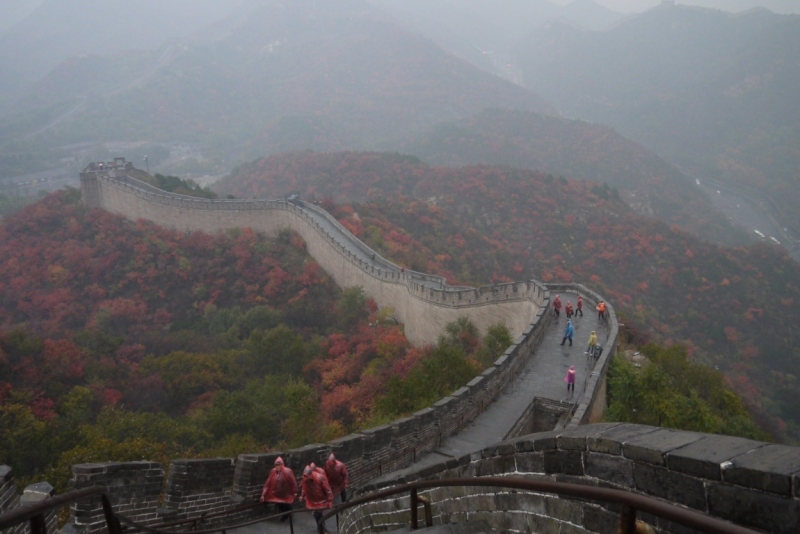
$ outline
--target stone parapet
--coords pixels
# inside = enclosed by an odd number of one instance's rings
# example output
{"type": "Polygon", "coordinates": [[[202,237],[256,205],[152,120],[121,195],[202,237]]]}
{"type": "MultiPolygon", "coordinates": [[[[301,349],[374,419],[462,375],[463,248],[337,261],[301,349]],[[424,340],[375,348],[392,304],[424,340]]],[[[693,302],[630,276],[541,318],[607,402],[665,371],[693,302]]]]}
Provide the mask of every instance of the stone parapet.
{"type": "MultiPolygon", "coordinates": [[[[365,486],[360,493],[371,492],[414,481],[441,478],[498,476],[513,475],[539,480],[561,481],[630,491],[659,499],[737,524],[765,532],[786,534],[800,531],[800,448],[776,445],[739,438],[620,423],[605,423],[528,435],[496,444],[477,453],[415,470],[406,470],[401,477],[386,476],[365,486]]],[[[544,532],[586,532],[602,534],[616,534],[620,510],[613,504],[563,498],[548,494],[476,486],[472,487],[441,487],[419,492],[431,499],[435,524],[485,520],[496,530],[544,532]]],[[[342,514],[340,533],[348,534],[369,533],[407,526],[409,521],[409,503],[407,495],[361,505],[342,514]]],[[[665,519],[641,513],[639,517],[660,533],[683,533],[689,530],[665,519]]]]}
{"type": "MultiPolygon", "coordinates": [[[[164,477],[164,472],[160,463],[153,462],[113,462],[72,465],[72,478],[70,482],[71,489],[79,489],[96,486],[104,486],[108,497],[115,511],[141,524],[148,525],[160,521],[157,513],[164,477]]],[[[100,498],[85,499],[71,506],[71,521],[76,530],[83,530],[89,534],[104,531],[106,526],[100,498]]]]}

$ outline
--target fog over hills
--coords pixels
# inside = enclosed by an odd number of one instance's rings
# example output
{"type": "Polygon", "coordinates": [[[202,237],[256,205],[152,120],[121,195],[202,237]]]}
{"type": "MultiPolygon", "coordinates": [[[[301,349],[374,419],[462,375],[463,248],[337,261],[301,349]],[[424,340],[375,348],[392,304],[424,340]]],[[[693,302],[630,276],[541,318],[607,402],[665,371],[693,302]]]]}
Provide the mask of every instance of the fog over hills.
{"type": "Polygon", "coordinates": [[[309,0],[290,3],[259,2],[244,16],[238,13],[208,29],[209,38],[185,40],[165,45],[155,52],[69,59],[31,87],[16,108],[23,110],[0,123],[0,142],[14,143],[27,138],[20,151],[32,143],[60,146],[88,141],[141,140],[164,142],[178,141],[212,147],[217,159],[248,158],[279,151],[309,148],[320,150],[365,148],[405,137],[437,122],[468,116],[493,106],[549,113],[553,109],[531,91],[504,81],[442,51],[431,42],[394,25],[391,18],[366,3],[354,0],[321,3],[309,0]]]}
{"type": "Polygon", "coordinates": [[[730,244],[744,241],[742,233],[733,229],[724,215],[714,209],[706,195],[700,194],[694,182],[658,156],[607,127],[580,121],[507,110],[488,110],[473,117],[444,123],[410,139],[401,146],[401,151],[419,156],[428,164],[455,167],[478,164],[505,165],[519,168],[534,169],[553,174],[605,184],[620,190],[623,199],[639,214],[656,217],[712,241],[730,244]]]}
{"type": "Polygon", "coordinates": [[[796,227],[800,218],[794,215],[800,192],[796,186],[798,157],[796,148],[800,145],[800,109],[796,102],[800,83],[800,17],[757,10],[736,15],[702,8],[663,5],[621,22],[605,32],[589,32],[557,21],[525,38],[515,52],[527,85],[544,96],[567,116],[608,124],[673,161],[699,174],[770,192],[796,227]]]}
{"type": "MultiPolygon", "coordinates": [[[[74,0],[68,2],[61,0],[44,0],[32,11],[0,35],[0,71],[4,72],[0,80],[0,93],[7,101],[24,89],[26,85],[44,75],[62,61],[72,56],[87,54],[112,54],[119,51],[137,49],[154,49],[169,41],[188,35],[229,14],[240,4],[241,0],[74,0]]],[[[21,2],[18,9],[11,13],[25,13],[24,6],[21,2]]]]}
{"type": "MultiPolygon", "coordinates": [[[[698,6],[733,12],[740,12],[759,7],[764,7],[776,13],[788,14],[793,13],[800,13],[800,3],[795,0],[677,0],[676,4],[698,6]]],[[[624,13],[642,12],[660,4],[663,0],[597,0],[599,4],[616,11],[624,13]]],[[[560,0],[556,3],[563,4],[567,3],[571,0],[560,0]]]]}

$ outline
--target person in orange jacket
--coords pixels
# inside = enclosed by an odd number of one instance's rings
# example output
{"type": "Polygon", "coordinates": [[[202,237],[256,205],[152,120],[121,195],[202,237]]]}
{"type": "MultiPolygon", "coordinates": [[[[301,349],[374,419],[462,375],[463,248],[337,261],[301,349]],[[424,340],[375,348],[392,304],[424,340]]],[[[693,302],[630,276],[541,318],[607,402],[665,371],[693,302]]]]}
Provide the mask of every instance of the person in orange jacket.
{"type": "Polygon", "coordinates": [[[309,510],[313,510],[314,518],[319,526],[320,522],[327,533],[324,522],[321,523],[323,512],[321,510],[332,508],[334,498],[328,481],[324,471],[313,463],[305,466],[301,483],[301,493],[300,500],[305,502],[305,507],[309,510]]]}
{"type": "Polygon", "coordinates": [[[263,503],[272,503],[277,504],[278,510],[282,513],[281,522],[284,522],[289,516],[285,513],[291,511],[293,503],[297,494],[297,483],[296,478],[291,469],[284,466],[283,458],[279,457],[274,461],[274,467],[271,472],[264,485],[260,501],[263,503]]]}
{"type": "Polygon", "coordinates": [[[604,320],[605,318],[606,305],[604,301],[600,301],[596,309],[598,312],[598,319],[604,320]]]}
{"type": "Polygon", "coordinates": [[[347,501],[347,496],[346,489],[349,485],[349,477],[346,465],[342,462],[336,459],[332,452],[326,462],[324,469],[334,496],[340,495],[342,504],[347,501]]]}

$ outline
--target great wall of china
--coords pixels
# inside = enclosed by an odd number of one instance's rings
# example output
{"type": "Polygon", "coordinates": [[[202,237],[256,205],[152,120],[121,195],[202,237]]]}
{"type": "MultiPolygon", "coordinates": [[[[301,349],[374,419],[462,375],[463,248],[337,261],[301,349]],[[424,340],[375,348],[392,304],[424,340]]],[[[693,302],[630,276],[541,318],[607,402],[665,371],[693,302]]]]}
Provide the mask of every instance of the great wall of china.
{"type": "MultiPolygon", "coordinates": [[[[618,325],[612,306],[601,336],[606,351],[586,369],[577,396],[566,403],[545,392],[529,391],[524,378],[551,371],[553,336],[560,340],[560,326],[551,325],[550,291],[582,295],[591,310],[601,297],[577,283],[545,286],[533,281],[480,288],[448,287],[440,277],[404,270],[375,254],[324,211],[306,204],[263,200],[205,200],[169,194],[126,176],[124,159],[100,168],[91,166],[81,175],[83,199],[87,206],[106,209],[134,220],[141,218],[179,230],[215,232],[238,226],[272,234],[289,227],[305,239],[309,252],[341,287],[360,286],[382,306],[393,306],[413,343],[434,342],[445,323],[466,315],[482,328],[504,320],[518,337],[492,367],[449,396],[411,416],[323,444],[310,444],[297,449],[224,458],[173,460],[167,467],[155,462],[98,463],[72,466],[72,488],[104,485],[116,512],[144,526],[185,519],[202,519],[201,529],[216,526],[208,514],[233,510],[244,503],[256,502],[274,459],[280,454],[296,473],[311,461],[320,462],[332,451],[349,465],[352,487],[365,492],[415,480],[452,476],[487,476],[512,474],[623,489],[659,498],[768,532],[797,532],[800,513],[800,449],[740,439],[625,424],[597,424],[605,410],[607,365],[616,352],[618,325]],[[494,432],[481,441],[473,436],[484,432],[487,418],[495,423],[494,432]],[[497,424],[499,410],[513,414],[497,424]]],[[[468,489],[441,488],[429,491],[437,524],[475,519],[488,521],[497,530],[547,532],[616,532],[615,514],[605,506],[550,496],[476,488],[468,489]]],[[[342,517],[341,532],[379,532],[398,527],[408,515],[408,497],[379,501],[353,509],[342,517]]],[[[105,527],[99,501],[74,505],[63,534],[98,533],[105,527]]],[[[21,505],[10,467],[0,466],[0,513],[21,505]]],[[[46,482],[27,487],[21,499],[32,502],[52,494],[46,482]]],[[[683,532],[682,527],[658,519],[644,517],[660,532],[683,532]]],[[[250,508],[225,517],[228,523],[264,512],[250,508]]],[[[48,534],[57,532],[55,517],[49,517],[48,534]]]]}

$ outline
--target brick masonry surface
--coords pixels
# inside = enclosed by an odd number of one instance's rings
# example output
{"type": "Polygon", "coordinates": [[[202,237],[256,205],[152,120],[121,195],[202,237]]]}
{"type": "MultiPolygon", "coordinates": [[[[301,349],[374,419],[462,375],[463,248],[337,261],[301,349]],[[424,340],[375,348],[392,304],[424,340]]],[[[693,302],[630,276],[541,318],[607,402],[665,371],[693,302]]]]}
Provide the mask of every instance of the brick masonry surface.
{"type": "MultiPolygon", "coordinates": [[[[654,497],[760,531],[774,533],[800,533],[800,448],[770,444],[738,438],[619,423],[605,423],[534,434],[502,442],[476,453],[414,471],[405,471],[402,477],[385,477],[364,487],[362,494],[422,479],[515,475],[533,479],[568,482],[626,490],[654,497]]],[[[616,533],[619,519],[618,506],[561,498],[554,495],[480,487],[441,487],[419,492],[431,498],[435,524],[485,520],[495,529],[515,532],[616,533]]],[[[409,523],[408,496],[364,504],[343,514],[340,532],[348,534],[389,530],[405,526],[409,523]]],[[[639,517],[661,533],[684,533],[692,530],[657,517],[641,513],[639,517]]]]}

